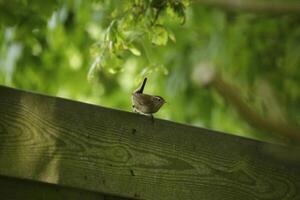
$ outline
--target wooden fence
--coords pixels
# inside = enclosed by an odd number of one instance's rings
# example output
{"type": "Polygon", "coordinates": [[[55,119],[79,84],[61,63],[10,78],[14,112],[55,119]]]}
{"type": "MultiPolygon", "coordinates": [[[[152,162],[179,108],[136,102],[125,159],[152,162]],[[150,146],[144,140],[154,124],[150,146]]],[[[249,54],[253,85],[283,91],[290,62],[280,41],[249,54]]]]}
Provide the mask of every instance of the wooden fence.
{"type": "Polygon", "coordinates": [[[123,111],[115,110],[69,100],[37,94],[0,86],[0,188],[0,199],[24,199],[28,198],[35,199],[139,199],[159,200],[204,199],[214,200],[235,199],[251,200],[256,199],[272,200],[277,199],[300,199],[300,160],[299,156],[290,157],[291,152],[289,148],[243,138],[209,130],[158,119],[152,120],[145,116],[123,111]]]}

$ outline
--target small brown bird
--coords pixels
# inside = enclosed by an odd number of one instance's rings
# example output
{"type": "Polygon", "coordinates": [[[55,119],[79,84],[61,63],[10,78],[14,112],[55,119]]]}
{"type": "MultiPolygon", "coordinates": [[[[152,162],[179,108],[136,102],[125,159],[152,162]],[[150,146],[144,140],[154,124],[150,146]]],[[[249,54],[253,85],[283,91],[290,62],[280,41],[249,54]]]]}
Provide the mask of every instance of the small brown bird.
{"type": "Polygon", "coordinates": [[[132,94],[132,103],[133,111],[139,113],[152,116],[152,114],[157,112],[166,102],[162,97],[154,95],[144,94],[143,93],[144,88],[147,80],[147,78],[144,78],[144,80],[140,88],[138,89],[133,93],[132,94]]]}

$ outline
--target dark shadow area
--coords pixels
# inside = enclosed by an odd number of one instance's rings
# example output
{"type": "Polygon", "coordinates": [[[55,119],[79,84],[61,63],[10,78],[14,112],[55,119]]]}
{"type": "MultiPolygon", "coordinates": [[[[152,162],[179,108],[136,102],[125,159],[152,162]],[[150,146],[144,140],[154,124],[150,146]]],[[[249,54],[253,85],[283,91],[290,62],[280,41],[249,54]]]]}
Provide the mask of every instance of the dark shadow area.
{"type": "Polygon", "coordinates": [[[86,200],[130,200],[125,198],[109,196],[98,193],[74,188],[57,186],[52,184],[43,183],[22,179],[8,177],[4,176],[0,176],[0,187],[1,187],[0,191],[1,199],[4,200],[30,199],[33,200],[37,199],[40,200],[47,199],[47,200],[51,199],[60,200],[58,199],[86,200]]]}

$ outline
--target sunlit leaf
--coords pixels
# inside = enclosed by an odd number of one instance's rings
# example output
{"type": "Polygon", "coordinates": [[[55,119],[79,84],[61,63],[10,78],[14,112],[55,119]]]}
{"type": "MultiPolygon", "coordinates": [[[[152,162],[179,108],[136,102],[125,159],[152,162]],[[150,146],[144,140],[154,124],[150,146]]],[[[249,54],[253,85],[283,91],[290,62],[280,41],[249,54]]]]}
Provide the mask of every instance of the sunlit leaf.
{"type": "Polygon", "coordinates": [[[141,54],[140,50],[139,50],[135,47],[134,46],[130,46],[129,49],[132,54],[138,56],[142,55],[141,54]]]}
{"type": "Polygon", "coordinates": [[[170,30],[168,30],[168,37],[169,37],[171,41],[175,43],[176,42],[176,38],[174,32],[173,32],[170,30]]]}
{"type": "Polygon", "coordinates": [[[169,70],[163,65],[161,64],[155,67],[154,68],[155,71],[158,72],[163,73],[161,74],[168,75],[169,74],[169,70]]]}
{"type": "Polygon", "coordinates": [[[152,74],[153,73],[153,69],[149,67],[146,67],[142,70],[141,75],[142,77],[146,77],[152,74]]]}
{"type": "Polygon", "coordinates": [[[119,71],[114,68],[109,68],[108,71],[110,74],[114,74],[119,73],[117,72],[119,71]]]}
{"type": "Polygon", "coordinates": [[[91,55],[93,58],[99,56],[99,54],[100,54],[102,49],[101,48],[101,43],[100,42],[96,42],[98,43],[94,43],[90,48],[89,51],[91,55]]]}
{"type": "Polygon", "coordinates": [[[116,66],[118,67],[112,67],[107,70],[110,74],[116,74],[121,72],[125,69],[121,66],[116,66]]]}
{"type": "Polygon", "coordinates": [[[158,45],[161,46],[166,45],[168,40],[168,33],[166,29],[160,25],[157,25],[153,27],[150,33],[151,40],[152,44],[158,45]]]}
{"type": "Polygon", "coordinates": [[[88,76],[87,77],[89,81],[90,81],[94,79],[94,77],[96,70],[100,68],[101,64],[101,58],[99,57],[97,57],[94,61],[90,68],[88,72],[88,76]]]}

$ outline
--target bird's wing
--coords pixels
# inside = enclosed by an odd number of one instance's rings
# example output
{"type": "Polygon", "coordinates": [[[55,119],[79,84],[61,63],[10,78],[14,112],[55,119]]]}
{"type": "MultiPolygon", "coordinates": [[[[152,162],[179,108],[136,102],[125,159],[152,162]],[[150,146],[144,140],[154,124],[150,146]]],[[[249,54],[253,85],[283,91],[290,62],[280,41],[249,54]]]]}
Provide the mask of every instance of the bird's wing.
{"type": "Polygon", "coordinates": [[[136,102],[140,105],[151,105],[152,103],[152,99],[150,95],[138,93],[133,93],[133,97],[135,102],[136,102]]]}

